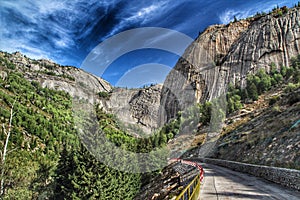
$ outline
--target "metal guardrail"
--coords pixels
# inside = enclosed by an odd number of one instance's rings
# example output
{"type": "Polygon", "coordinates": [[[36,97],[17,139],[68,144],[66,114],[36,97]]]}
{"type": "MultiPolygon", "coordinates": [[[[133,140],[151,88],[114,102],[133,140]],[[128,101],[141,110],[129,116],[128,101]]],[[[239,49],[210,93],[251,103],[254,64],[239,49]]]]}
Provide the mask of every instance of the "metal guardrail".
{"type": "Polygon", "coordinates": [[[194,162],[178,159],[175,160],[184,164],[191,165],[198,168],[199,172],[199,174],[187,185],[177,197],[176,200],[197,200],[200,193],[200,186],[204,176],[204,171],[202,167],[196,163],[194,162]]]}
{"type": "Polygon", "coordinates": [[[177,197],[176,200],[197,200],[200,190],[200,185],[201,183],[200,178],[200,174],[198,174],[185,188],[177,197]]]}

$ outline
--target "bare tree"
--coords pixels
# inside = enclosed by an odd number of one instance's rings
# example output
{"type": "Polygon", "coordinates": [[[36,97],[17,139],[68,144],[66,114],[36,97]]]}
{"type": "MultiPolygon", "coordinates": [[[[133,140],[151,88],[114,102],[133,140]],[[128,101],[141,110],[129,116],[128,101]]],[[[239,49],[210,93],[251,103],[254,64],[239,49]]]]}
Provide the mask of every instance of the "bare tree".
{"type": "Polygon", "coordinates": [[[4,195],[4,180],[5,162],[6,156],[8,152],[7,150],[10,137],[11,133],[12,121],[14,113],[13,111],[16,100],[11,104],[10,115],[10,116],[7,129],[5,127],[4,122],[2,126],[3,127],[3,131],[6,136],[6,139],[4,145],[3,152],[1,152],[2,156],[1,163],[1,173],[0,192],[0,196],[4,195]]]}

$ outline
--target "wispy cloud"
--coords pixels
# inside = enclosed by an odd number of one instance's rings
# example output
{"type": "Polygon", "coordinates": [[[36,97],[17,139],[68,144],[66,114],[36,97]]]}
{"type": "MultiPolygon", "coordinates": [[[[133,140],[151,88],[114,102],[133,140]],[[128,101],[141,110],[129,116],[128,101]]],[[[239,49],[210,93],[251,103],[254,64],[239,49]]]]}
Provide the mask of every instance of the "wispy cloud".
{"type": "Polygon", "coordinates": [[[120,14],[118,17],[120,20],[120,22],[107,34],[105,38],[112,36],[119,32],[128,26],[138,23],[140,25],[142,25],[146,23],[151,19],[156,18],[154,17],[159,17],[161,12],[165,9],[168,4],[168,1],[161,1],[163,2],[154,3],[141,8],[139,7],[128,9],[128,11],[120,14]],[[131,9],[131,12],[127,12],[130,11],[131,9]]]}
{"type": "Polygon", "coordinates": [[[262,2],[261,1],[257,2],[248,2],[244,4],[246,5],[241,5],[244,7],[238,8],[233,8],[227,9],[219,15],[219,17],[220,23],[225,24],[227,24],[235,19],[233,18],[235,17],[238,19],[243,19],[256,14],[258,12],[268,12],[277,6],[282,6],[287,5],[292,2],[289,0],[284,0],[279,2],[274,1],[262,2]]]}
{"type": "Polygon", "coordinates": [[[23,49],[39,49],[39,51],[32,51],[31,56],[35,57],[47,57],[58,58],[61,56],[56,52],[67,51],[78,48],[78,39],[82,39],[92,33],[95,24],[91,22],[98,20],[96,19],[100,14],[105,15],[110,7],[114,6],[119,1],[103,1],[99,2],[96,0],[87,1],[79,0],[70,1],[64,0],[30,0],[17,0],[13,1],[9,0],[1,0],[0,12],[1,16],[1,25],[0,34],[1,38],[0,43],[0,49],[11,52],[17,50],[29,54],[29,53],[23,49]],[[101,13],[98,13],[100,8],[101,13]]]}
{"type": "Polygon", "coordinates": [[[235,19],[233,18],[236,17],[238,19],[242,19],[248,17],[250,14],[250,10],[240,11],[235,10],[231,9],[229,9],[227,10],[221,14],[220,14],[219,18],[221,23],[223,24],[227,24],[235,19]]]}

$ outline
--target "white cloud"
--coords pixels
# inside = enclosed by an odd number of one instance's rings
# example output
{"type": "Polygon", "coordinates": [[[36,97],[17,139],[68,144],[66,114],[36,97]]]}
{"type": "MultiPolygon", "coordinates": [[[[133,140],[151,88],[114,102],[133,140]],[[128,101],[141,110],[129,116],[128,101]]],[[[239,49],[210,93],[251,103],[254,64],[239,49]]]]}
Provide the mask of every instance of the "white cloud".
{"type": "MultiPolygon", "coordinates": [[[[9,0],[1,0],[0,14],[1,14],[0,45],[1,50],[12,52],[18,50],[34,58],[55,57],[58,50],[75,47],[75,40],[73,32],[79,30],[74,28],[76,24],[86,20],[87,17],[90,17],[88,12],[78,9],[78,4],[83,3],[87,7],[91,4],[97,2],[96,0],[87,2],[83,2],[83,0],[76,0],[72,1],[62,0],[33,0],[29,1],[23,0],[17,0],[13,1],[9,0]]],[[[90,6],[92,10],[96,8],[90,6]]],[[[104,4],[107,1],[103,1],[104,4]]]]}
{"type": "Polygon", "coordinates": [[[106,77],[115,77],[120,75],[122,73],[118,72],[114,72],[106,74],[105,73],[106,77]]]}
{"type": "Polygon", "coordinates": [[[24,52],[28,56],[31,58],[36,59],[46,59],[50,60],[50,53],[37,48],[34,48],[22,45],[20,48],[20,51],[24,52]]]}
{"type": "Polygon", "coordinates": [[[39,59],[43,58],[48,59],[49,57],[49,52],[44,51],[44,50],[32,47],[28,46],[30,45],[22,44],[18,39],[14,39],[12,38],[3,43],[4,42],[0,42],[0,49],[4,51],[11,52],[20,51],[20,52],[25,54],[31,58],[35,59],[39,59]]]}
{"type": "Polygon", "coordinates": [[[229,10],[227,10],[220,15],[219,18],[221,23],[223,24],[227,24],[235,19],[233,18],[236,17],[238,19],[242,19],[248,17],[250,14],[250,10],[239,11],[231,9],[229,10]]]}
{"type": "MultiPolygon", "coordinates": [[[[124,13],[120,13],[122,14],[118,17],[122,20],[118,25],[117,24],[114,28],[106,37],[107,38],[114,35],[127,26],[131,24],[138,23],[139,23],[142,25],[149,21],[151,19],[155,17],[159,17],[160,15],[159,13],[166,9],[166,7],[169,2],[170,1],[164,1],[162,2],[161,2],[144,7],[139,9],[132,14],[124,13]]],[[[130,9],[131,12],[134,9],[130,9]]]]}
{"type": "Polygon", "coordinates": [[[51,0],[45,0],[41,1],[36,1],[36,6],[38,7],[39,13],[40,14],[50,14],[54,12],[59,11],[63,9],[67,9],[70,5],[71,3],[68,4],[68,1],[64,0],[59,1],[51,0]]]}
{"type": "Polygon", "coordinates": [[[273,8],[277,6],[281,7],[282,6],[287,5],[292,2],[288,0],[284,0],[279,2],[274,1],[264,2],[254,2],[246,9],[228,9],[224,11],[226,12],[221,13],[219,16],[220,23],[224,24],[228,24],[230,22],[234,20],[234,16],[238,19],[243,19],[254,15],[258,12],[266,12],[266,13],[273,9],[273,8]]]}

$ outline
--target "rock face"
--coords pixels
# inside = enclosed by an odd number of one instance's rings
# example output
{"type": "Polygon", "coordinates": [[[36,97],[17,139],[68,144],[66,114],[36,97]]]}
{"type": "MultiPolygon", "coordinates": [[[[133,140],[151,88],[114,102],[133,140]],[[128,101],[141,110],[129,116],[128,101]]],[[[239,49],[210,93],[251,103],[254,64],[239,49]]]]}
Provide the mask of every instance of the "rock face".
{"type": "Polygon", "coordinates": [[[102,99],[101,102],[103,109],[111,113],[113,113],[125,124],[126,128],[130,130],[131,134],[140,135],[142,130],[145,133],[149,133],[158,127],[158,113],[160,105],[160,97],[162,85],[156,85],[147,88],[139,89],[114,88],[109,98],[107,99],[102,99]]]}
{"type": "Polygon", "coordinates": [[[25,78],[31,81],[36,81],[40,83],[42,87],[46,87],[51,89],[62,90],[68,93],[72,96],[84,97],[84,90],[86,90],[95,93],[106,91],[105,92],[111,91],[112,87],[109,83],[102,79],[75,67],[65,66],[61,66],[51,61],[42,59],[43,60],[34,60],[30,59],[18,52],[11,54],[9,60],[15,64],[19,71],[23,73],[25,78]]]}
{"type": "Polygon", "coordinates": [[[162,98],[163,108],[161,112],[161,121],[164,123],[176,115],[177,112],[183,109],[192,102],[201,102],[215,98],[226,92],[227,84],[231,83],[245,87],[245,81],[248,74],[256,72],[258,69],[263,68],[269,71],[272,62],[279,67],[284,65],[288,67],[290,58],[300,53],[300,8],[293,8],[281,15],[276,12],[260,17],[256,17],[249,19],[224,25],[218,25],[207,28],[187,49],[182,57],[170,73],[166,79],[162,93],[162,98]]]}

